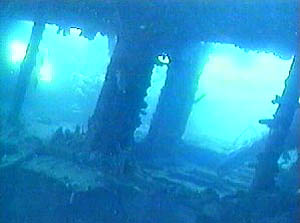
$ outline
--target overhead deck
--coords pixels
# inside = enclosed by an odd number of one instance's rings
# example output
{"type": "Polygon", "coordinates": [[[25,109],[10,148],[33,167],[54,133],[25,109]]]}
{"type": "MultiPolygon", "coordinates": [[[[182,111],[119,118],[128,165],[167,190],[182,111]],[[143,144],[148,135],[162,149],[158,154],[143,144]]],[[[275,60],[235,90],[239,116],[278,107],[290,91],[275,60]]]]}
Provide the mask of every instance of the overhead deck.
{"type": "Polygon", "coordinates": [[[231,43],[246,49],[273,52],[280,56],[289,57],[295,54],[297,42],[299,42],[299,33],[300,9],[298,0],[219,0],[191,0],[187,1],[173,0],[147,0],[133,1],[127,0],[88,0],[84,1],[74,0],[4,0],[0,4],[2,19],[14,18],[35,21],[41,20],[51,24],[56,24],[64,28],[75,26],[82,29],[84,35],[91,36],[98,31],[104,34],[130,35],[134,33],[138,37],[142,35],[159,44],[161,48],[167,48],[173,44],[177,45],[177,41],[197,41],[231,43]]]}

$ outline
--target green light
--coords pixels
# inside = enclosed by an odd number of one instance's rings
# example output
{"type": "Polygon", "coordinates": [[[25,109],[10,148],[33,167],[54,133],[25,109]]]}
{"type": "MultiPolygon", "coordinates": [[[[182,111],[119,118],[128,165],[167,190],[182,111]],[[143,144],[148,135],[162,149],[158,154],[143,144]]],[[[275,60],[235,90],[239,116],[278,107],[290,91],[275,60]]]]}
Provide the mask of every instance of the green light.
{"type": "Polygon", "coordinates": [[[14,41],[13,43],[12,41],[11,48],[11,61],[14,63],[21,62],[24,58],[26,54],[26,52],[27,46],[23,43],[19,41],[14,41]]]}
{"type": "Polygon", "coordinates": [[[82,30],[78,28],[73,27],[71,28],[70,29],[70,35],[77,36],[79,36],[82,32],[82,30]]]}
{"type": "Polygon", "coordinates": [[[51,82],[52,80],[52,66],[48,63],[46,61],[40,69],[39,79],[42,81],[47,82],[51,82]]]}

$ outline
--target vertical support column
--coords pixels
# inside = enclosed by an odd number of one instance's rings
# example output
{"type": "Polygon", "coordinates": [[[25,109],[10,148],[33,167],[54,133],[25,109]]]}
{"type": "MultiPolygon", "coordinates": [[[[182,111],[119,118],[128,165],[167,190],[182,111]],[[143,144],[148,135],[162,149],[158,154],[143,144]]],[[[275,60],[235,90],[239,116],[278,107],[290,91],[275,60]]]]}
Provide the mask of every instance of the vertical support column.
{"type": "Polygon", "coordinates": [[[258,162],[252,186],[252,190],[269,190],[275,187],[275,178],[278,172],[278,160],[283,151],[283,147],[286,138],[295,113],[299,105],[298,103],[300,84],[300,61],[299,56],[294,58],[290,71],[289,75],[285,82],[285,88],[281,97],[277,96],[273,103],[278,103],[279,105],[273,119],[269,120],[260,120],[260,123],[268,125],[270,129],[269,132],[265,147],[265,151],[258,156],[258,162]]]}
{"type": "Polygon", "coordinates": [[[141,124],[140,117],[139,117],[141,109],[147,107],[144,98],[147,93],[147,89],[150,85],[150,80],[154,62],[154,56],[153,51],[148,42],[143,38],[131,40],[121,38],[117,42],[110,63],[108,67],[106,76],[93,116],[89,119],[88,136],[88,140],[92,149],[97,150],[109,155],[118,154],[119,149],[123,150],[131,145],[133,141],[134,130],[141,124]]]}
{"type": "Polygon", "coordinates": [[[19,118],[20,113],[23,105],[27,89],[28,89],[29,83],[31,78],[31,74],[35,65],[36,65],[36,59],[38,52],[39,45],[42,38],[42,35],[45,28],[45,23],[35,22],[33,27],[32,30],[31,37],[28,45],[27,48],[25,57],[22,63],[21,62],[20,70],[14,95],[13,102],[9,118],[9,122],[12,123],[17,123],[19,118]]]}
{"type": "Polygon", "coordinates": [[[201,73],[208,58],[208,46],[203,46],[200,48],[193,46],[188,48],[181,48],[174,50],[171,54],[171,62],[168,69],[167,76],[164,87],[162,88],[155,114],[154,113],[153,117],[147,138],[148,142],[152,144],[157,142],[160,143],[173,143],[180,140],[185,130],[185,128],[195,100],[195,96],[198,86],[198,81],[201,73]]]}

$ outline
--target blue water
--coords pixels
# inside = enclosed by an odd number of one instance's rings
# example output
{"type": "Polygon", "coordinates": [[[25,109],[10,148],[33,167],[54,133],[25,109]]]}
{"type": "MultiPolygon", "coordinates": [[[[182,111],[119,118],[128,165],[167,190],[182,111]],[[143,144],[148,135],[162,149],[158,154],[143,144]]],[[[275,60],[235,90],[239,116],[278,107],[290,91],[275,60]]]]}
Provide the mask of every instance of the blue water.
{"type": "MultiPolygon", "coordinates": [[[[18,78],[30,39],[33,22],[22,20],[3,21],[0,12],[0,25],[7,23],[0,47],[0,223],[97,223],[168,223],[222,223],[295,223],[298,219],[300,199],[299,192],[299,108],[295,113],[282,154],[278,162],[279,170],[275,189],[259,192],[250,190],[258,154],[262,152],[270,129],[258,121],[262,119],[272,119],[279,106],[271,101],[283,93],[295,53],[289,50],[298,34],[272,39],[269,35],[261,42],[234,44],[230,36],[210,37],[208,42],[199,41],[194,45],[188,42],[185,52],[192,54],[200,46],[207,49],[205,63],[198,67],[199,80],[196,84],[195,101],[189,114],[183,135],[177,141],[158,144],[152,143],[147,137],[170,68],[173,62],[172,54],[163,50],[152,59],[160,62],[153,65],[151,80],[144,99],[147,106],[140,115],[141,123],[135,130],[133,143],[126,148],[122,148],[122,136],[114,138],[117,142],[116,153],[107,154],[90,149],[90,125],[99,96],[108,78],[107,74],[117,38],[99,33],[91,40],[80,34],[83,30],[72,24],[68,36],[62,33],[57,25],[46,24],[20,116],[20,125],[12,126],[7,122],[18,78]],[[288,47],[278,46],[277,52],[272,44],[285,42],[288,47]],[[263,46],[268,38],[271,44],[263,46]]],[[[138,54],[124,60],[124,67],[138,64],[143,67],[145,58],[140,58],[138,54]]],[[[277,33],[282,21],[277,24],[262,24],[262,30],[274,25],[269,34],[277,33]]],[[[178,19],[170,13],[170,19],[166,23],[166,33],[170,28],[178,19]]],[[[117,87],[122,88],[126,85],[116,69],[117,87]]],[[[190,15],[183,22],[189,29],[194,16],[190,15]]],[[[215,12],[219,27],[228,24],[215,12]]],[[[120,106],[117,119],[127,112],[126,106],[120,106]]],[[[199,63],[204,59],[196,55],[187,55],[199,63]]],[[[188,32],[183,33],[181,25],[178,30],[184,40],[188,32]]],[[[120,13],[133,13],[138,9],[134,6],[132,11],[121,10],[120,13]]],[[[160,38],[171,37],[158,30],[160,38]]],[[[148,30],[147,26],[140,24],[139,30],[148,30]]],[[[293,31],[296,21],[286,28],[293,31]]],[[[129,19],[138,19],[138,15],[130,14],[129,19]]],[[[209,19],[202,28],[209,30],[209,19]]],[[[186,13],[180,6],[175,12],[186,13]]],[[[235,36],[235,32],[228,30],[229,35],[235,36]]],[[[108,137],[112,132],[107,125],[108,137]]],[[[170,117],[175,113],[169,109],[170,117]]],[[[162,16],[162,12],[158,10],[157,15],[162,16]]],[[[181,97],[175,94],[173,100],[181,97]]],[[[122,123],[121,129],[129,123],[122,123]]],[[[106,103],[115,105],[113,100],[106,103]]],[[[117,97],[123,94],[116,92],[117,97]]]]}

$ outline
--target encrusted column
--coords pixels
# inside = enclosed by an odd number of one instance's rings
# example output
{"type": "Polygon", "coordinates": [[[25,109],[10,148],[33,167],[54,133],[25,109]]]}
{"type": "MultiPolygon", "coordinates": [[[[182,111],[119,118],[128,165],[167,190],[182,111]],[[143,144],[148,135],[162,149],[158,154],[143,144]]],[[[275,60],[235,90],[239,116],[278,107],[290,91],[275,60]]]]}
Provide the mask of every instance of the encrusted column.
{"type": "Polygon", "coordinates": [[[273,103],[279,104],[278,108],[275,114],[273,119],[267,120],[260,120],[260,123],[265,124],[270,128],[268,137],[265,146],[265,151],[258,156],[258,161],[252,187],[253,190],[272,190],[275,186],[275,178],[278,172],[278,166],[277,162],[284,149],[285,140],[289,132],[290,126],[297,108],[299,108],[298,97],[299,99],[300,79],[300,63],[299,56],[294,58],[290,71],[289,75],[285,82],[285,88],[281,97],[277,96],[273,103]]]}
{"type": "Polygon", "coordinates": [[[29,83],[31,78],[31,74],[36,64],[36,59],[38,52],[39,45],[42,38],[42,35],[45,28],[45,23],[35,22],[32,29],[31,37],[29,43],[27,47],[26,54],[24,59],[20,66],[20,70],[14,95],[13,102],[10,114],[9,121],[10,123],[14,123],[18,122],[19,117],[24,101],[27,89],[28,89],[29,83]]]}
{"type": "Polygon", "coordinates": [[[167,72],[167,76],[164,87],[162,88],[155,114],[154,114],[146,141],[152,144],[161,143],[173,143],[180,140],[185,130],[186,125],[194,103],[195,103],[195,96],[198,86],[198,81],[208,57],[208,45],[204,45],[200,47],[194,46],[185,47],[183,44],[170,52],[171,63],[167,72]]]}
{"type": "Polygon", "coordinates": [[[129,38],[119,37],[114,50],[110,63],[108,67],[106,76],[93,116],[89,119],[88,136],[88,140],[92,150],[100,151],[104,154],[112,155],[129,147],[133,141],[133,135],[136,128],[141,124],[140,117],[140,112],[146,105],[144,98],[150,85],[150,80],[154,62],[154,56],[153,51],[149,44],[145,38],[127,39],[129,38]]]}

